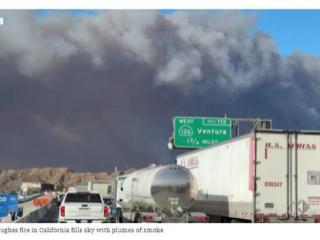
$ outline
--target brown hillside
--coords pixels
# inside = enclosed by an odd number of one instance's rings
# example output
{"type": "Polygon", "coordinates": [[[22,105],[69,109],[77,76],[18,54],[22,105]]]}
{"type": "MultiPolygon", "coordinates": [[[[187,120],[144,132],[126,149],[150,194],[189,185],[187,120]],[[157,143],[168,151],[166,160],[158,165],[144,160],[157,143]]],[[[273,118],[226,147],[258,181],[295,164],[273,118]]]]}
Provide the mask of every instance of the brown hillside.
{"type": "MultiPolygon", "coordinates": [[[[102,172],[98,173],[86,172],[75,172],[70,169],[61,167],[62,168],[55,168],[48,167],[44,168],[36,168],[17,170],[0,169],[0,191],[6,192],[19,191],[22,182],[44,182],[53,184],[57,186],[61,186],[66,187],[73,186],[83,181],[85,182],[93,180],[112,180],[114,175],[113,173],[102,172]]],[[[119,172],[122,174],[133,171],[133,169],[123,172],[119,172]]]]}

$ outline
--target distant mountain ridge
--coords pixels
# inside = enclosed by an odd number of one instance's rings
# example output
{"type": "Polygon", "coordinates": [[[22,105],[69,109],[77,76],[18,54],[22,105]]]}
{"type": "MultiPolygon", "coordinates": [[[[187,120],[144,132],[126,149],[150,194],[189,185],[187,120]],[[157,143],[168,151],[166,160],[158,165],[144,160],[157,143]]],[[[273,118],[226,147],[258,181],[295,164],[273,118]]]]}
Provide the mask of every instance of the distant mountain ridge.
{"type": "MultiPolygon", "coordinates": [[[[47,167],[43,168],[34,168],[17,170],[7,169],[0,169],[0,192],[8,192],[19,191],[22,182],[44,182],[67,188],[76,185],[81,182],[84,182],[96,180],[112,180],[114,176],[114,173],[102,172],[97,173],[87,172],[76,172],[71,169],[63,167],[47,167]]],[[[119,172],[119,176],[120,175],[134,171],[134,169],[129,169],[123,172],[119,172]]]]}

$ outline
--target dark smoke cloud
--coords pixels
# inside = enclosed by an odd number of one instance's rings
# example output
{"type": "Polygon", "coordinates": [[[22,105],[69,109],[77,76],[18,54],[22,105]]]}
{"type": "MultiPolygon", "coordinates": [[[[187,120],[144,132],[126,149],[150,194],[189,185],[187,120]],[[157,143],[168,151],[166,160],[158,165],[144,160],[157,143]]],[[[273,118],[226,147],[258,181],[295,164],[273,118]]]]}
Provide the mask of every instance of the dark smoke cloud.
{"type": "Polygon", "coordinates": [[[166,144],[172,130],[171,122],[173,117],[178,115],[221,116],[225,113],[232,117],[265,117],[273,119],[275,128],[319,129],[319,101],[320,59],[299,52],[288,56],[280,56],[273,38],[262,32],[250,33],[256,22],[255,17],[238,12],[180,12],[170,15],[163,15],[155,11],[103,11],[94,16],[73,16],[67,13],[58,13],[42,18],[30,11],[4,12],[0,14],[5,20],[5,25],[0,27],[0,160],[1,168],[14,168],[52,166],[66,166],[74,169],[91,171],[110,170],[116,165],[122,168],[144,166],[150,163],[172,163],[176,152],[168,152],[166,144]]]}

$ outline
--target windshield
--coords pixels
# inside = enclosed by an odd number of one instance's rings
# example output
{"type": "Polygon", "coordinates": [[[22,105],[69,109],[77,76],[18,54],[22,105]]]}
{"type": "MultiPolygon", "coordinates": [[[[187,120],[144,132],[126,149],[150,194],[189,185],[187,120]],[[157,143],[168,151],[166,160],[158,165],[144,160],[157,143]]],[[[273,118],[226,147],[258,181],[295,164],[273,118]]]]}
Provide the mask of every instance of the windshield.
{"type": "Polygon", "coordinates": [[[102,202],[101,198],[99,194],[87,193],[68,193],[66,197],[65,202],[80,202],[97,203],[102,203],[102,202]]]}

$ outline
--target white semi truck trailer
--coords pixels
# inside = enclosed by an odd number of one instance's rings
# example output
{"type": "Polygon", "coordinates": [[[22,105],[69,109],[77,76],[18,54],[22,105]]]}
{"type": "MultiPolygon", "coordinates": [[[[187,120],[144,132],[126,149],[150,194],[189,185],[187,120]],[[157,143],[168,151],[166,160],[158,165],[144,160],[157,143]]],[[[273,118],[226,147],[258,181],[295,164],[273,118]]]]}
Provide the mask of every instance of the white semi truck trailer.
{"type": "Polygon", "coordinates": [[[134,172],[130,174],[121,176],[117,178],[117,202],[121,207],[123,211],[123,216],[133,222],[207,222],[208,218],[205,214],[198,212],[188,212],[188,210],[192,205],[197,195],[197,186],[193,176],[189,170],[182,166],[172,165],[161,166],[151,165],[151,166],[134,172]]]}
{"type": "Polygon", "coordinates": [[[104,200],[105,201],[113,198],[113,182],[111,181],[97,180],[93,180],[95,181],[89,181],[88,184],[88,190],[91,191],[95,191],[100,193],[104,200]]]}
{"type": "Polygon", "coordinates": [[[249,134],[216,145],[193,151],[177,156],[177,164],[188,168],[195,178],[198,185],[197,196],[189,210],[204,212],[208,214],[211,220],[227,222],[320,222],[320,132],[302,131],[258,130],[249,134]]]}

